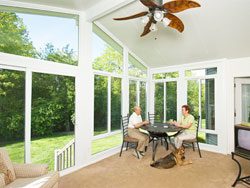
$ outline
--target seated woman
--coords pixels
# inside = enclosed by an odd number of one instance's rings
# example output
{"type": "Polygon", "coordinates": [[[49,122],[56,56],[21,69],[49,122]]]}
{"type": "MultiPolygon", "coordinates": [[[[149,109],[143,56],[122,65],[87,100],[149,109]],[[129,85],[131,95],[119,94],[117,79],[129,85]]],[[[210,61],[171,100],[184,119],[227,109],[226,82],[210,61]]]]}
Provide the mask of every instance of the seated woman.
{"type": "Polygon", "coordinates": [[[178,122],[174,121],[173,124],[178,127],[184,128],[185,129],[182,133],[175,137],[175,146],[178,150],[181,147],[184,140],[194,139],[196,137],[195,128],[195,120],[193,116],[194,115],[189,114],[190,112],[190,107],[187,105],[183,105],[182,108],[182,116],[180,120],[178,122]]]}

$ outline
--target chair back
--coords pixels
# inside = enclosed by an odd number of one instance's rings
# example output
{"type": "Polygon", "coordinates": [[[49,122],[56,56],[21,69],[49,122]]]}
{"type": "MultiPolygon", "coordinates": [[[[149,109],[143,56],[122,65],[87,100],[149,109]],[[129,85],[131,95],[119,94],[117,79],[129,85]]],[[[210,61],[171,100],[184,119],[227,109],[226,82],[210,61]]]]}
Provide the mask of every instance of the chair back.
{"type": "Polygon", "coordinates": [[[155,114],[150,114],[148,111],[148,120],[152,125],[154,122],[155,118],[155,114]]]}
{"type": "Polygon", "coordinates": [[[197,120],[196,133],[196,138],[198,138],[199,129],[200,125],[200,118],[202,117],[198,116],[197,120]]]}
{"type": "Polygon", "coordinates": [[[125,115],[127,116],[121,116],[122,129],[123,133],[123,138],[127,136],[128,136],[128,130],[129,118],[129,114],[125,115]]]}

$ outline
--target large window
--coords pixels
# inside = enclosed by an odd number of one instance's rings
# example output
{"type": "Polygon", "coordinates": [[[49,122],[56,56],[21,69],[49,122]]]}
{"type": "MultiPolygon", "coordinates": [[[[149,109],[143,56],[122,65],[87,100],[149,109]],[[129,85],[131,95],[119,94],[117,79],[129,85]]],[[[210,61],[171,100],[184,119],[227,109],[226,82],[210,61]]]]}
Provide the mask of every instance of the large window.
{"type": "Polygon", "coordinates": [[[94,116],[94,139],[92,142],[92,154],[96,154],[96,153],[104,151],[114,147],[120,145],[122,136],[120,131],[121,127],[120,116],[121,118],[121,108],[122,96],[121,87],[122,79],[117,77],[108,76],[102,75],[95,75],[95,81],[94,116]]]}
{"type": "Polygon", "coordinates": [[[92,43],[93,48],[92,49],[92,55],[93,69],[117,74],[121,74],[123,71],[123,48],[97,26],[93,23],[92,43]]]}
{"type": "Polygon", "coordinates": [[[190,71],[186,72],[187,77],[188,75],[189,77],[191,72],[195,79],[188,80],[187,83],[188,87],[187,96],[187,101],[191,108],[192,109],[191,114],[195,115],[196,120],[200,115],[201,124],[200,122],[201,128],[201,132],[199,136],[200,141],[208,144],[217,145],[217,134],[206,133],[206,130],[214,131],[216,130],[215,125],[215,78],[209,76],[217,73],[217,69],[215,68],[211,68],[213,69],[209,69],[190,71]],[[199,78],[195,78],[196,76],[201,77],[199,78]]]}
{"type": "Polygon", "coordinates": [[[0,6],[1,9],[0,14],[0,52],[8,53],[18,55],[40,59],[47,60],[55,62],[64,63],[73,65],[77,65],[78,59],[78,17],[74,15],[70,15],[45,12],[26,9],[22,9],[3,6],[0,6]],[[32,12],[31,14],[23,13],[24,12],[32,12]]]}
{"type": "Polygon", "coordinates": [[[122,80],[123,79],[119,78],[112,77],[111,80],[111,130],[113,131],[121,129],[121,124],[120,117],[122,113],[121,112],[121,104],[122,94],[121,89],[122,85],[122,80]]]}
{"type": "Polygon", "coordinates": [[[54,167],[54,151],[57,149],[61,149],[74,138],[74,126],[75,104],[75,83],[74,78],[71,77],[37,73],[33,73],[32,86],[32,118],[31,129],[32,135],[31,140],[31,155],[32,163],[48,164],[51,171],[54,167]]]}
{"type": "Polygon", "coordinates": [[[121,115],[122,103],[122,83],[123,63],[123,48],[101,29],[95,24],[93,24],[92,41],[92,66],[94,70],[95,74],[94,103],[94,138],[92,142],[92,155],[112,148],[120,145],[122,136],[121,133],[121,124],[120,119],[121,115]]]}
{"type": "Polygon", "coordinates": [[[155,109],[156,121],[164,122],[167,121],[172,120],[176,120],[177,118],[177,82],[175,81],[172,81],[168,82],[156,82],[155,85],[155,109]]]}
{"type": "Polygon", "coordinates": [[[146,117],[147,111],[147,98],[146,93],[147,95],[146,90],[146,82],[140,82],[140,99],[139,97],[140,101],[140,106],[142,110],[142,114],[141,114],[143,121],[146,117]]]}
{"type": "Polygon", "coordinates": [[[25,110],[25,72],[12,70],[6,70],[0,69],[0,147],[5,147],[9,154],[12,161],[18,163],[24,163],[24,133],[25,127],[24,122],[25,116],[24,118],[25,110]]]}
{"type": "Polygon", "coordinates": [[[147,85],[145,81],[130,80],[129,83],[129,113],[132,114],[133,112],[133,108],[136,106],[140,106],[142,110],[142,115],[141,113],[142,119],[145,119],[147,115],[147,91],[146,89],[147,85]]]}
{"type": "Polygon", "coordinates": [[[133,80],[130,80],[129,83],[129,109],[131,114],[133,112],[133,108],[138,105],[137,96],[137,82],[133,80]]]}
{"type": "Polygon", "coordinates": [[[94,98],[94,135],[103,134],[103,133],[107,133],[108,129],[108,86],[108,77],[100,75],[95,75],[95,80],[94,85],[95,83],[94,89],[95,87],[94,98]]]}
{"type": "Polygon", "coordinates": [[[155,117],[155,121],[159,122],[163,122],[164,120],[164,83],[155,83],[155,100],[154,107],[155,117]]]}
{"type": "Polygon", "coordinates": [[[173,81],[174,82],[166,82],[166,111],[166,120],[177,120],[177,82],[173,81]]]}

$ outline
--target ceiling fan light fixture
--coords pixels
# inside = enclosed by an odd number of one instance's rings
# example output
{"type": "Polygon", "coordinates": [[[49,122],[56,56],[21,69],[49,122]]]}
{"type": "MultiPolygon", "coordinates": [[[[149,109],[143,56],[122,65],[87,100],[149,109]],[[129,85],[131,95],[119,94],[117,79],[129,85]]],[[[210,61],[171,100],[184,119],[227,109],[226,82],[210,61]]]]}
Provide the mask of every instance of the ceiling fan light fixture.
{"type": "Polygon", "coordinates": [[[164,27],[168,27],[169,23],[170,25],[171,20],[169,20],[169,19],[165,17],[166,18],[163,18],[162,22],[164,27]]]}
{"type": "Polygon", "coordinates": [[[163,12],[159,10],[155,10],[154,15],[154,20],[158,22],[162,21],[162,20],[164,17],[164,13],[163,12]]]}
{"type": "Polygon", "coordinates": [[[155,23],[152,23],[150,27],[150,31],[157,31],[158,29],[155,23]]]}
{"type": "Polygon", "coordinates": [[[144,16],[141,20],[143,24],[147,24],[149,21],[149,17],[148,16],[144,16]]]}

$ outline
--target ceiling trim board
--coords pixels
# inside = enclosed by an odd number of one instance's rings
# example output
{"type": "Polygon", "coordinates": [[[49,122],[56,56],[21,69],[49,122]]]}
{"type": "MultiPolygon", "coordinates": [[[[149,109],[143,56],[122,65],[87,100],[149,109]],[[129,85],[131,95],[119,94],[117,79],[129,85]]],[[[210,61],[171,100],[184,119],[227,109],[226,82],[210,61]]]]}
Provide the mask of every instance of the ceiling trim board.
{"type": "Polygon", "coordinates": [[[189,63],[182,64],[169,66],[159,67],[155,68],[151,68],[151,72],[152,74],[157,73],[173,72],[177,70],[181,70],[186,69],[184,70],[193,69],[204,68],[208,68],[212,66],[216,66],[221,63],[225,62],[229,59],[225,58],[221,58],[223,59],[218,59],[205,61],[189,63]]]}
{"type": "Polygon", "coordinates": [[[104,0],[106,1],[101,1],[97,4],[93,6],[86,10],[87,20],[91,22],[100,18],[118,9],[131,3],[137,1],[135,0],[104,0]]]}

